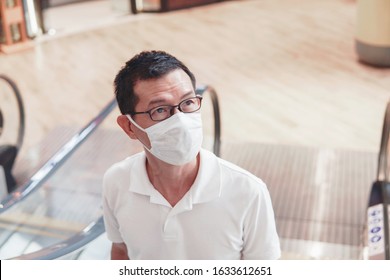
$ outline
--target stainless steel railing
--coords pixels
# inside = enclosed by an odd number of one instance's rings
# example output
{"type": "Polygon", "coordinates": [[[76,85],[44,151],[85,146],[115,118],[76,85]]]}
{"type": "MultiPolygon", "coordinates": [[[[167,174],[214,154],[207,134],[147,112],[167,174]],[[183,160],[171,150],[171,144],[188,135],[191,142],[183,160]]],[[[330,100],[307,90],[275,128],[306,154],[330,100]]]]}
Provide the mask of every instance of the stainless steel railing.
{"type": "Polygon", "coordinates": [[[116,99],[110,101],[102,111],[80,131],[75,135],[57,152],[34,174],[26,184],[18,188],[7,196],[0,204],[0,214],[4,212],[17,203],[24,199],[42,185],[62,164],[97,128],[105,118],[116,106],[116,99]]]}

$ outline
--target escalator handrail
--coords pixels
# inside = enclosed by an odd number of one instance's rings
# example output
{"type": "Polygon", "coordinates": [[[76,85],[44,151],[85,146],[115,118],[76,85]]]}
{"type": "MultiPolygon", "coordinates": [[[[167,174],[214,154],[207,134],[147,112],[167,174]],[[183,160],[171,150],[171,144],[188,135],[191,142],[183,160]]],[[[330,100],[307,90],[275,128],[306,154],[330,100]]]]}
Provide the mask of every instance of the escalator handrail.
{"type": "Polygon", "coordinates": [[[1,201],[0,208],[0,214],[4,212],[20,201],[27,197],[41,186],[65,161],[96,129],[101,124],[105,118],[116,106],[116,99],[112,99],[98,115],[64,145],[31,177],[27,183],[11,192],[8,196],[1,201]]]}
{"type": "Polygon", "coordinates": [[[212,102],[214,118],[214,138],[213,151],[215,155],[220,156],[221,140],[221,121],[219,103],[218,96],[214,88],[210,86],[206,85],[205,86],[201,86],[197,87],[196,92],[196,94],[198,94],[202,96],[207,93],[211,95],[210,96],[212,102]]]}
{"type": "Polygon", "coordinates": [[[10,259],[13,260],[51,260],[56,259],[63,258],[68,255],[73,254],[78,251],[79,251],[102,234],[105,232],[104,226],[103,217],[100,217],[94,222],[90,224],[84,229],[70,238],[62,242],[49,246],[37,251],[31,253],[25,254],[10,259]]]}
{"type": "MultiPolygon", "coordinates": [[[[371,209],[377,205],[382,204],[383,206],[383,216],[381,219],[383,222],[383,226],[379,227],[379,228],[383,227],[382,232],[383,230],[384,244],[384,259],[390,259],[390,228],[389,224],[390,218],[388,210],[387,210],[390,205],[390,198],[386,187],[390,184],[388,167],[389,147],[390,123],[390,102],[388,102],[386,108],[385,116],[383,123],[381,141],[378,158],[377,177],[371,189],[371,193],[369,198],[368,209],[371,209]]],[[[370,217],[372,217],[371,213],[368,217],[368,225],[370,225],[370,217]]],[[[371,232],[369,226],[367,229],[369,230],[368,235],[369,236],[371,232]]]]}
{"type": "Polygon", "coordinates": [[[386,109],[385,116],[383,124],[381,140],[380,149],[378,159],[377,181],[389,181],[388,166],[388,155],[389,157],[388,150],[389,141],[390,127],[390,102],[388,102],[386,109]]]}
{"type": "Polygon", "coordinates": [[[18,107],[19,115],[19,122],[18,135],[16,141],[16,145],[17,151],[20,151],[23,142],[25,131],[25,112],[23,103],[21,95],[19,89],[14,81],[8,77],[2,74],[0,74],[0,79],[1,79],[7,82],[12,89],[16,99],[18,107]]]}
{"type": "MultiPolygon", "coordinates": [[[[390,259],[390,218],[388,210],[387,210],[390,205],[390,200],[389,195],[386,190],[386,186],[390,184],[389,172],[388,168],[389,150],[390,122],[390,102],[388,102],[386,108],[382,131],[380,149],[378,157],[377,178],[376,184],[380,183],[380,194],[382,201],[383,207],[383,216],[384,248],[384,258],[388,260],[390,259]]],[[[371,196],[372,194],[374,189],[371,189],[371,196]]]]}
{"type": "MultiPolygon", "coordinates": [[[[65,240],[32,253],[21,255],[12,259],[29,259],[40,260],[45,259],[45,260],[62,258],[65,256],[79,251],[89,243],[105,232],[103,217],[101,216],[82,231],[65,240]]],[[[214,127],[214,143],[213,150],[216,155],[219,155],[220,151],[221,122],[218,98],[215,89],[209,86],[204,86],[196,88],[196,93],[203,96],[206,92],[210,94],[213,106],[215,124],[214,127]]],[[[104,111],[110,106],[107,106],[104,111]]]]}

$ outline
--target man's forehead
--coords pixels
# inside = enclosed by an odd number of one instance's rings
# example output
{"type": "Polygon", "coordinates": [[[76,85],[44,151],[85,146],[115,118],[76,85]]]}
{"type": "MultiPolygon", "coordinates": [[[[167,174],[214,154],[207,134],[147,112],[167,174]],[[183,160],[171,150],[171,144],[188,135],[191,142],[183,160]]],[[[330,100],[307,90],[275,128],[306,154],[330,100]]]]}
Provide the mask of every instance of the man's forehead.
{"type": "Polygon", "coordinates": [[[140,100],[144,98],[142,97],[152,98],[156,94],[161,94],[165,93],[169,94],[170,92],[183,91],[183,94],[193,90],[192,82],[189,76],[181,69],[177,69],[157,78],[145,79],[141,79],[137,80],[134,86],[134,92],[140,100]]]}

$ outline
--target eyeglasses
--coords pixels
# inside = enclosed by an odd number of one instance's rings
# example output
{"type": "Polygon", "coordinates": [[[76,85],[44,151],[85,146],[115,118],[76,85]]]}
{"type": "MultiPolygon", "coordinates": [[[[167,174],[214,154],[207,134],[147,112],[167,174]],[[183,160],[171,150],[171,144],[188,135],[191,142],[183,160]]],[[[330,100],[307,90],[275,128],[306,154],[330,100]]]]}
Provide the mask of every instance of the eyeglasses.
{"type": "Polygon", "coordinates": [[[129,113],[132,115],[141,114],[149,114],[150,118],[154,121],[161,121],[166,119],[170,117],[174,114],[174,109],[177,108],[181,112],[186,113],[190,113],[198,111],[201,107],[202,96],[197,96],[195,97],[186,99],[182,101],[177,105],[165,105],[156,107],[144,112],[133,112],[129,113]]]}

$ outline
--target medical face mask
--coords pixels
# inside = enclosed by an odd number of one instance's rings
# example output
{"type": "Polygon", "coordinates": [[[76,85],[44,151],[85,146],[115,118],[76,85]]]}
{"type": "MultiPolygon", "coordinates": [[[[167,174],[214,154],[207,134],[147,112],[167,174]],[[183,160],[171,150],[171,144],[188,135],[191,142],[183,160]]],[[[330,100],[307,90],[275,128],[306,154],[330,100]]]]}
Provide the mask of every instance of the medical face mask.
{"type": "Polygon", "coordinates": [[[145,129],[141,128],[128,114],[127,116],[131,123],[133,123],[137,128],[146,133],[150,141],[151,147],[150,149],[143,145],[149,152],[159,159],[167,163],[174,165],[183,165],[195,159],[200,150],[203,137],[201,116],[200,112],[186,113],[178,112],[167,119],[145,129]]]}

